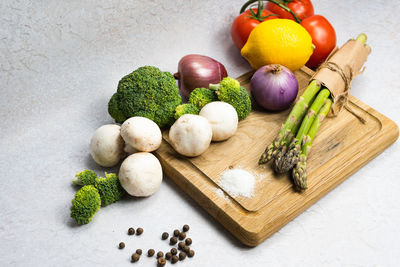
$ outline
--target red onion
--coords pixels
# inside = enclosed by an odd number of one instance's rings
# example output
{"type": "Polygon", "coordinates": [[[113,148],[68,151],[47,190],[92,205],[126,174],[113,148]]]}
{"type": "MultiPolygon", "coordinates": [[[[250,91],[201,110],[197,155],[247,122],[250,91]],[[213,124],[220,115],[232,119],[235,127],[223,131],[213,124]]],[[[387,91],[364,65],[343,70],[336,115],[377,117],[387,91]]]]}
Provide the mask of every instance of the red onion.
{"type": "Polygon", "coordinates": [[[287,68],[278,64],[270,64],[262,67],[256,71],[251,79],[251,91],[254,98],[259,105],[267,110],[278,111],[288,108],[291,103],[295,100],[298,92],[298,83],[294,74],[287,68]]]}
{"type": "Polygon", "coordinates": [[[174,76],[179,82],[179,86],[182,96],[189,98],[190,92],[196,88],[203,87],[208,88],[210,83],[216,84],[220,82],[224,77],[227,77],[227,72],[223,64],[207,56],[200,55],[194,54],[184,56],[179,62],[178,67],[178,72],[174,76]]]}

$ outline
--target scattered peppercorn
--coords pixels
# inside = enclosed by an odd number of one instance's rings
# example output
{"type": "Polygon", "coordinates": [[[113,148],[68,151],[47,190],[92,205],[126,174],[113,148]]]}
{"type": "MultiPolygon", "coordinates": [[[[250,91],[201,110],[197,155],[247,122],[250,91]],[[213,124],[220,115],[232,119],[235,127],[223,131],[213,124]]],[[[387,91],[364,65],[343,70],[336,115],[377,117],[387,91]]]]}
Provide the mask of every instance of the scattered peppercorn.
{"type": "Polygon", "coordinates": [[[131,260],[132,262],[136,262],[140,259],[140,255],[136,253],[134,253],[133,255],[132,253],[131,260]]]}
{"type": "Polygon", "coordinates": [[[144,231],[143,228],[137,228],[136,233],[137,235],[141,235],[143,232],[144,231]]]}
{"type": "Polygon", "coordinates": [[[178,243],[178,249],[182,250],[185,245],[185,243],[181,241],[181,242],[178,243]]]}
{"type": "Polygon", "coordinates": [[[165,258],[168,260],[170,260],[172,256],[172,253],[171,252],[167,252],[165,255],[165,258]]]}
{"type": "Polygon", "coordinates": [[[184,240],[186,237],[186,233],[185,232],[181,232],[179,235],[179,240],[184,240]]]}
{"type": "Polygon", "coordinates": [[[182,250],[186,253],[189,253],[190,249],[190,247],[185,245],[182,250]]]}
{"type": "Polygon", "coordinates": [[[186,258],[186,253],[184,252],[180,252],[179,255],[179,260],[182,261],[186,258]]]}
{"type": "Polygon", "coordinates": [[[190,228],[189,225],[185,224],[183,227],[183,231],[185,232],[189,231],[190,228]]]}
{"type": "Polygon", "coordinates": [[[134,228],[129,228],[128,231],[128,235],[134,235],[135,233],[135,232],[134,228]]]}
{"type": "Polygon", "coordinates": [[[159,266],[164,266],[166,264],[166,260],[162,257],[160,257],[160,259],[159,257],[157,261],[158,265],[159,266]]]}
{"type": "Polygon", "coordinates": [[[170,239],[170,243],[171,245],[175,245],[178,241],[179,240],[175,237],[171,237],[170,239]]]}
{"type": "Polygon", "coordinates": [[[162,240],[166,240],[169,236],[170,235],[166,232],[165,231],[162,235],[162,240]]]}
{"type": "Polygon", "coordinates": [[[188,257],[193,257],[195,254],[194,250],[190,250],[188,254],[188,257]]]}
{"type": "Polygon", "coordinates": [[[155,250],[153,249],[149,249],[147,254],[150,258],[151,257],[155,254],[155,250]]]}
{"type": "Polygon", "coordinates": [[[172,248],[170,251],[172,255],[176,255],[177,253],[177,249],[176,248],[172,248]]]}
{"type": "Polygon", "coordinates": [[[173,233],[174,236],[178,237],[180,233],[181,232],[177,229],[175,229],[173,233]]]}
{"type": "Polygon", "coordinates": [[[136,252],[137,254],[142,255],[142,249],[137,249],[136,252]]]}
{"type": "Polygon", "coordinates": [[[171,263],[174,264],[177,262],[178,262],[179,259],[178,258],[176,255],[173,255],[171,258],[171,263]]]}
{"type": "Polygon", "coordinates": [[[164,256],[164,253],[161,251],[160,250],[157,254],[157,258],[160,258],[164,256]]]}
{"type": "Polygon", "coordinates": [[[187,238],[185,241],[186,245],[190,246],[192,243],[192,239],[191,238],[187,238]]]}
{"type": "Polygon", "coordinates": [[[120,242],[119,245],[119,249],[121,249],[125,248],[125,243],[124,242],[120,242]]]}

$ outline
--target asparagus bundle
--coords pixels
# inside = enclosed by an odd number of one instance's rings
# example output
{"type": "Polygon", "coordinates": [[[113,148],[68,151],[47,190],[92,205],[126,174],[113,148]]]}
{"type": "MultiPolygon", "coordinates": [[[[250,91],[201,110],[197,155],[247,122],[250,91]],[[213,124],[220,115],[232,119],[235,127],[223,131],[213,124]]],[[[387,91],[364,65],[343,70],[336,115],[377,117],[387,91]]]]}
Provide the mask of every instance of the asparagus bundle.
{"type": "MultiPolygon", "coordinates": [[[[318,79],[314,79],[310,83],[300,98],[299,98],[273,142],[269,145],[259,159],[259,164],[263,164],[273,159],[273,166],[275,170],[280,173],[286,172],[292,169],[292,176],[296,189],[302,190],[307,188],[306,161],[311,145],[322,122],[331,109],[333,103],[332,99],[335,99],[330,90],[323,85],[318,79]]],[[[366,41],[366,34],[360,34],[355,40],[364,45],[366,41]]],[[[359,68],[354,70],[357,75],[359,68]]]]}
{"type": "Polygon", "coordinates": [[[283,173],[289,171],[298,161],[304,139],[308,132],[317,114],[322,106],[328,98],[330,94],[329,90],[325,89],[322,89],[312,104],[303,120],[295,138],[293,138],[288,149],[285,154],[281,155],[278,152],[278,157],[275,158],[274,165],[275,170],[279,173],[283,173]]]}
{"type": "Polygon", "coordinates": [[[321,88],[321,84],[317,80],[313,80],[309,85],[303,94],[298,100],[296,104],[293,108],[285,122],[282,126],[278,135],[272,143],[267,147],[265,151],[260,158],[259,164],[263,164],[266,163],[273,158],[276,158],[277,154],[286,151],[288,145],[297,131],[308,109],[308,107],[313,100],[316,94],[321,88]]]}
{"type": "Polygon", "coordinates": [[[307,188],[307,184],[306,163],[307,155],[316,134],[322,122],[328,113],[331,107],[332,103],[331,99],[327,98],[324,102],[323,106],[322,106],[313,122],[307,134],[303,138],[301,150],[301,153],[295,167],[293,168],[292,172],[292,176],[296,189],[303,190],[307,188]]]}

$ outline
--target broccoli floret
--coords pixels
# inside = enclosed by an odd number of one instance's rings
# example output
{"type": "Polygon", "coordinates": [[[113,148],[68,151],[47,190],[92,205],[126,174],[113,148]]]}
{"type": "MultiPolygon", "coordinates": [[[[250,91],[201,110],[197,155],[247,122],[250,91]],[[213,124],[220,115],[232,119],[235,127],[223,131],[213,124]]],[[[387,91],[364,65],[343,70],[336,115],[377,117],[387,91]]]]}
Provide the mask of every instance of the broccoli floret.
{"type": "Polygon", "coordinates": [[[79,224],[85,224],[89,223],[92,219],[95,213],[100,209],[101,203],[101,199],[98,190],[92,185],[87,185],[80,188],[75,195],[74,199],[72,201],[71,213],[71,217],[79,224]]]}
{"type": "MultiPolygon", "coordinates": [[[[222,94],[222,95],[226,95],[231,93],[233,92],[238,94],[240,91],[240,82],[235,79],[228,77],[226,77],[222,79],[222,81],[218,84],[211,84],[210,83],[209,88],[216,91],[217,95],[222,94]]],[[[219,96],[218,97],[220,100],[219,96]]]]}
{"type": "Polygon", "coordinates": [[[250,114],[251,110],[251,100],[250,96],[248,92],[244,87],[240,87],[240,91],[238,96],[236,98],[230,99],[230,102],[226,101],[227,102],[233,106],[236,110],[237,111],[239,120],[243,120],[244,119],[250,114]]]}
{"type": "Polygon", "coordinates": [[[123,77],[119,82],[117,92],[111,98],[108,104],[108,113],[114,118],[116,122],[121,123],[133,116],[140,116],[148,118],[154,121],[160,127],[171,125],[174,121],[175,108],[182,103],[181,97],[179,94],[179,90],[171,73],[161,71],[157,68],[152,66],[145,66],[137,69],[131,73],[123,77]]]}
{"type": "Polygon", "coordinates": [[[85,170],[76,174],[75,178],[72,181],[73,184],[78,185],[95,185],[95,180],[97,177],[96,173],[93,171],[89,170],[85,170]]]}
{"type": "Polygon", "coordinates": [[[105,173],[106,178],[100,177],[95,179],[95,185],[98,190],[100,194],[101,200],[103,206],[106,206],[117,201],[121,199],[125,193],[124,189],[122,187],[116,174],[112,173],[105,173]]]}
{"type": "Polygon", "coordinates": [[[122,123],[123,122],[126,120],[126,117],[119,108],[119,102],[120,104],[119,97],[120,96],[118,93],[114,93],[110,100],[109,99],[108,107],[108,111],[112,118],[114,118],[116,122],[122,123]]]}
{"type": "Polygon", "coordinates": [[[180,119],[178,118],[185,114],[193,114],[198,115],[200,111],[198,107],[190,103],[185,103],[187,104],[183,104],[176,107],[175,114],[175,119],[180,119]]]}
{"type": "Polygon", "coordinates": [[[239,120],[242,120],[248,116],[251,110],[251,101],[250,96],[246,89],[240,85],[240,84],[237,80],[227,77],[218,84],[210,84],[210,89],[215,91],[217,95],[219,100],[226,102],[232,105],[237,111],[239,120]]]}
{"type": "Polygon", "coordinates": [[[189,97],[188,102],[197,106],[200,110],[207,104],[211,102],[218,101],[218,97],[214,91],[206,88],[195,88],[191,93],[189,97]]]}

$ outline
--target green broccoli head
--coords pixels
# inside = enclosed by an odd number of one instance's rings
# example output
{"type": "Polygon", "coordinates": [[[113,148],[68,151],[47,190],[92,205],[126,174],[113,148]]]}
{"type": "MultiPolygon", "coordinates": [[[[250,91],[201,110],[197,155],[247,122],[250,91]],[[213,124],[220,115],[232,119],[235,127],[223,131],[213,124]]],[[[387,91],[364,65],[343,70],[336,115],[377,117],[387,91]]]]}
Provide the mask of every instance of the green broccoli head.
{"type": "Polygon", "coordinates": [[[211,102],[218,101],[218,97],[214,91],[206,88],[195,88],[191,93],[189,97],[188,102],[195,105],[196,106],[201,110],[205,105],[211,102]]]}
{"type": "Polygon", "coordinates": [[[108,113],[114,118],[116,122],[121,123],[127,119],[134,116],[140,116],[148,118],[152,120],[160,127],[171,125],[174,121],[175,108],[182,103],[181,97],[179,94],[179,90],[171,73],[161,71],[157,68],[152,66],[144,66],[123,77],[119,82],[117,92],[111,98],[108,104],[108,113]]]}
{"type": "Polygon", "coordinates": [[[125,193],[125,192],[120,183],[117,175],[113,173],[105,173],[106,178],[100,177],[95,179],[95,185],[98,190],[100,194],[101,200],[103,206],[106,206],[117,201],[121,199],[125,193]]]}
{"type": "Polygon", "coordinates": [[[100,209],[101,203],[101,199],[98,190],[92,185],[84,185],[81,189],[77,191],[73,200],[72,199],[71,216],[78,224],[85,224],[89,223],[92,219],[95,213],[100,209]]]}
{"type": "Polygon", "coordinates": [[[215,90],[217,94],[223,94],[221,95],[229,94],[232,92],[239,94],[240,90],[240,82],[235,79],[228,77],[226,77],[222,79],[222,81],[218,84],[210,84],[209,87],[211,90],[215,90]]]}
{"type": "Polygon", "coordinates": [[[245,119],[250,113],[251,111],[251,100],[250,96],[248,92],[244,87],[240,87],[240,91],[238,95],[234,95],[229,98],[224,102],[226,102],[232,105],[236,110],[238,114],[238,119],[241,120],[245,119]]]}
{"type": "Polygon", "coordinates": [[[200,111],[198,107],[190,103],[185,103],[187,104],[182,104],[176,107],[175,114],[175,119],[180,119],[178,118],[185,114],[193,114],[198,115],[200,111]]]}
{"type": "Polygon", "coordinates": [[[237,80],[227,77],[218,84],[210,84],[210,89],[214,90],[219,100],[230,104],[237,110],[239,120],[242,120],[248,116],[251,110],[251,99],[249,94],[245,88],[241,86],[237,80]]]}
{"type": "Polygon", "coordinates": [[[73,184],[78,185],[95,185],[95,180],[97,177],[96,173],[93,171],[89,170],[85,170],[76,174],[75,178],[72,181],[73,184]]]}

